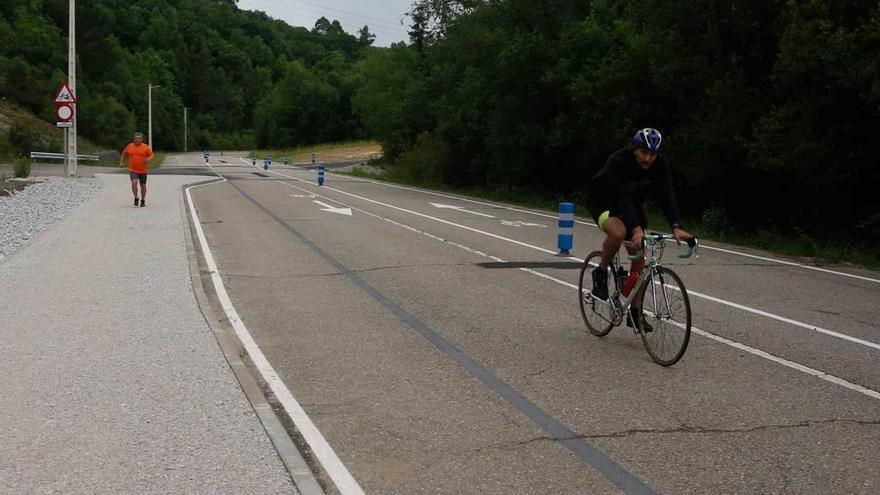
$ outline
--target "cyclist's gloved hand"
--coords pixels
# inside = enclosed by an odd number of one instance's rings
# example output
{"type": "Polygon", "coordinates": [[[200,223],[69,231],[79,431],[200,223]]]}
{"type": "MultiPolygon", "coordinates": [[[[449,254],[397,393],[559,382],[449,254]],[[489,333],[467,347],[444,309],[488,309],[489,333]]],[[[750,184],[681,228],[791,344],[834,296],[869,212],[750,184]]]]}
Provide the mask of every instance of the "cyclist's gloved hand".
{"type": "Polygon", "coordinates": [[[673,234],[675,238],[678,245],[680,246],[682,241],[691,241],[695,237],[679,227],[673,228],[673,234]]]}

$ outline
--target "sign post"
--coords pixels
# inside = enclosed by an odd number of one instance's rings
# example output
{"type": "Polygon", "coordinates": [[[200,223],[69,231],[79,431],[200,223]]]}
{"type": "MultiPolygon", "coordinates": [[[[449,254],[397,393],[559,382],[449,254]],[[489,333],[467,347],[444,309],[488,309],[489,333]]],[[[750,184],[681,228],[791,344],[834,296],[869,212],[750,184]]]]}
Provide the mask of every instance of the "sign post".
{"type": "MultiPolygon", "coordinates": [[[[69,27],[68,38],[69,42],[68,61],[68,90],[71,100],[69,103],[76,103],[75,97],[76,85],[76,55],[75,44],[76,32],[75,28],[76,8],[76,0],[69,0],[69,27]]],[[[72,125],[67,129],[68,141],[68,148],[67,146],[68,160],[67,175],[73,177],[77,176],[77,136],[76,115],[75,112],[71,119],[72,125]]]]}
{"type": "Polygon", "coordinates": [[[77,176],[75,119],[76,115],[75,109],[76,99],[72,90],[68,83],[63,83],[59,89],[53,101],[56,107],[56,126],[59,128],[64,128],[64,134],[65,150],[66,154],[65,163],[66,174],[69,176],[77,176]]]}
{"type": "Polygon", "coordinates": [[[188,107],[184,106],[184,151],[186,154],[187,150],[188,131],[187,122],[187,117],[188,107]]]}

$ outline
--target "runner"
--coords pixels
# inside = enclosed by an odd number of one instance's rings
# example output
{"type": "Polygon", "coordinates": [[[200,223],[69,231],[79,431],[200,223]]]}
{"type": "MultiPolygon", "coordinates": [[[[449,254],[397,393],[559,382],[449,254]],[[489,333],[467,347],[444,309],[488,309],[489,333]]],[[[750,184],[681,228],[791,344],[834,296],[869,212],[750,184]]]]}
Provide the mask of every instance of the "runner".
{"type": "Polygon", "coordinates": [[[133,137],[133,142],[128,144],[123,151],[120,157],[120,167],[124,165],[125,156],[128,155],[128,165],[132,191],[134,196],[134,207],[145,207],[145,200],[147,192],[147,185],[148,163],[153,157],[153,152],[149,145],[143,143],[143,133],[135,133],[133,137]],[[140,184],[140,198],[138,198],[138,184],[140,184]]]}

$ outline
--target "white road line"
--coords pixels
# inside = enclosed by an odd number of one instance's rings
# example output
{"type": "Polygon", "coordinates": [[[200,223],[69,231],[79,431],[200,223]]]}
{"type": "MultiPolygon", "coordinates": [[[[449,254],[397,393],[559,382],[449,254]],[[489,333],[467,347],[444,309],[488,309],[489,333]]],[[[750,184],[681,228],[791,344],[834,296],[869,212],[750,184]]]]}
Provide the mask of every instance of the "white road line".
{"type": "Polygon", "coordinates": [[[441,209],[450,209],[462,212],[494,219],[495,216],[473,211],[468,210],[460,206],[448,205],[436,203],[431,202],[430,204],[436,208],[441,209]]]}
{"type": "Polygon", "coordinates": [[[692,326],[691,329],[693,333],[697,334],[743,351],[775,362],[784,366],[809,374],[826,381],[849,389],[875,399],[880,399],[880,392],[868,388],[848,381],[831,374],[773,355],[764,351],[711,333],[692,326]]]}
{"type": "Polygon", "coordinates": [[[707,249],[745,257],[762,260],[784,265],[797,267],[820,272],[847,277],[864,281],[876,283],[880,283],[880,279],[871,278],[843,272],[836,271],[814,266],[802,264],[760,256],[730,250],[712,246],[701,243],[700,247],[707,249]]]}
{"type": "MultiPolygon", "coordinates": [[[[289,390],[256,343],[237,312],[226,290],[210,249],[195,208],[190,189],[200,186],[194,186],[186,189],[186,194],[189,204],[189,210],[195,226],[201,249],[220,303],[229,321],[255,365],[314,454],[342,495],[363,495],[364,491],[359,485],[321,433],[289,390]]],[[[226,181],[225,177],[223,180],[212,184],[226,181]]]]}
{"type": "MultiPolygon", "coordinates": [[[[788,360],[750,346],[712,333],[698,328],[692,325],[691,329],[693,333],[748,353],[771,361],[857,392],[875,399],[880,399],[880,392],[854,383],[825,372],[788,360]]],[[[456,247],[473,254],[501,263],[507,263],[508,261],[462,244],[449,240],[382,216],[353,206],[328,197],[317,194],[318,196],[354,210],[440,242],[456,247]]],[[[575,290],[580,290],[577,285],[528,268],[518,267],[518,270],[531,274],[575,290]]],[[[311,192],[303,188],[284,182],[279,182],[279,184],[304,192],[311,192]]],[[[672,323],[682,327],[678,322],[672,321],[672,323]]]]}
{"type": "MultiPolygon", "coordinates": [[[[547,218],[557,218],[557,216],[508,206],[500,204],[475,200],[454,195],[441,193],[379,181],[360,178],[356,178],[358,181],[404,190],[476,204],[498,208],[547,218]]],[[[701,247],[706,249],[749,258],[826,273],[880,284],[880,279],[867,277],[788,261],[730,250],[701,243],[701,247]]],[[[576,220],[577,224],[592,226],[597,226],[591,222],[576,220]]],[[[327,175],[339,175],[328,171],[327,175]]]]}
{"type": "Polygon", "coordinates": [[[770,318],[809,330],[852,342],[861,345],[875,349],[880,350],[880,344],[830,330],[773,314],[753,308],[724,300],[695,291],[688,289],[688,294],[694,295],[698,297],[722,304],[754,314],[770,318]]]}
{"type": "MultiPolygon", "coordinates": [[[[880,344],[814,325],[781,316],[761,310],[708,295],[697,291],[689,290],[689,294],[701,298],[730,307],[819,333],[875,349],[880,350],[880,344]]],[[[396,206],[374,200],[325,185],[323,188],[365,201],[418,216],[508,242],[548,254],[555,255],[555,251],[550,250],[488,232],[396,206]]],[[[301,182],[312,184],[309,181],[277,172],[269,171],[273,174],[301,182]]],[[[563,258],[582,262],[584,260],[574,257],[563,258]]]]}
{"type": "MultiPolygon", "coordinates": [[[[374,200],[360,196],[325,185],[321,188],[336,192],[382,206],[415,215],[460,228],[478,233],[501,240],[533,249],[536,249],[549,254],[556,254],[556,252],[502,236],[459,224],[436,217],[417,212],[374,200]]],[[[270,173],[300,182],[312,184],[309,181],[270,170],[270,173]]]]}

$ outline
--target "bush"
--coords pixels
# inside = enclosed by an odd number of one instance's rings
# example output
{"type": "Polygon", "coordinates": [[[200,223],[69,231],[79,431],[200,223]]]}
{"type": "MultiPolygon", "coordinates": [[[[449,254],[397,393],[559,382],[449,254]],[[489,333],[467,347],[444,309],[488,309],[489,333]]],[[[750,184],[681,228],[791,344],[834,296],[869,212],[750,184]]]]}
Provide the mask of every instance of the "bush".
{"type": "Polygon", "coordinates": [[[30,161],[26,158],[20,158],[15,161],[14,166],[14,173],[15,177],[20,178],[25,178],[29,176],[31,171],[31,165],[30,161]]]}
{"type": "Polygon", "coordinates": [[[874,212],[867,217],[864,221],[860,222],[858,226],[864,237],[874,242],[880,241],[880,212],[874,212]]]}
{"type": "Polygon", "coordinates": [[[8,129],[8,140],[13,152],[18,155],[24,156],[28,155],[30,151],[36,151],[42,144],[42,138],[38,130],[32,126],[19,123],[15,123],[8,129]]]}
{"type": "Polygon", "coordinates": [[[701,219],[703,228],[719,235],[724,236],[731,233],[731,226],[727,212],[723,207],[713,206],[704,211],[701,219]]]}
{"type": "Polygon", "coordinates": [[[393,177],[408,182],[426,185],[436,185],[450,182],[448,175],[448,171],[451,160],[451,152],[448,146],[441,140],[427,134],[422,134],[415,146],[397,159],[390,172],[393,177]]]}

